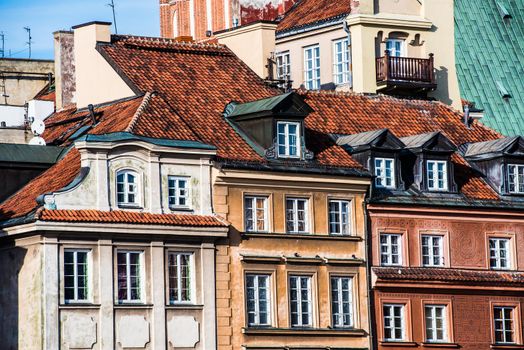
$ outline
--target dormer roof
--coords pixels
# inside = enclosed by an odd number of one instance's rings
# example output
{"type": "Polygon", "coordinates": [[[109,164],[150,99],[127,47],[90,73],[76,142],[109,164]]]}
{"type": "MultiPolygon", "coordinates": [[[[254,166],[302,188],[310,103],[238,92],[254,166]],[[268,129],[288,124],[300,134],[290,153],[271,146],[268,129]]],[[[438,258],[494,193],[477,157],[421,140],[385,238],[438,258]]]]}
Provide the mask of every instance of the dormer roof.
{"type": "Polygon", "coordinates": [[[335,140],[337,144],[342,146],[351,153],[359,152],[370,149],[395,150],[399,150],[405,147],[404,143],[387,129],[380,129],[349,135],[337,134],[332,134],[333,139],[335,140]]]}
{"type": "Polygon", "coordinates": [[[419,134],[411,136],[404,137],[400,139],[405,145],[406,148],[414,152],[434,151],[435,152],[446,152],[451,153],[457,150],[457,146],[450,140],[439,131],[435,131],[427,133],[419,134]]]}
{"type": "Polygon", "coordinates": [[[506,155],[524,155],[524,139],[520,136],[513,136],[500,139],[482,142],[472,143],[465,145],[464,157],[474,160],[495,158],[506,155]]]}

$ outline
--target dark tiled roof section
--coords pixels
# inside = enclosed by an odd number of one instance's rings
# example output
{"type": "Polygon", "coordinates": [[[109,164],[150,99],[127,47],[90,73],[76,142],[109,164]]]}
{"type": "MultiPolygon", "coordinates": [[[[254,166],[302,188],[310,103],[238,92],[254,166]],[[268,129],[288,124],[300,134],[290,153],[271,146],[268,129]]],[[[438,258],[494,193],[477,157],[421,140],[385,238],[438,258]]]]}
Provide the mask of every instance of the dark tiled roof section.
{"type": "Polygon", "coordinates": [[[447,268],[402,267],[373,267],[372,269],[379,281],[409,281],[432,282],[440,282],[464,284],[473,283],[499,284],[508,285],[515,284],[524,285],[524,272],[496,271],[474,270],[447,268]]]}
{"type": "Polygon", "coordinates": [[[110,211],[88,210],[43,210],[37,214],[37,219],[44,221],[78,223],[78,222],[87,223],[104,223],[137,224],[165,225],[176,226],[205,227],[224,227],[228,226],[214,216],[195,215],[189,214],[156,214],[126,211],[110,211]]]}
{"type": "Polygon", "coordinates": [[[40,195],[59,190],[72,182],[79,172],[80,168],[80,155],[78,151],[73,148],[60,160],[53,166],[31,181],[10,197],[3,202],[0,206],[0,219],[21,217],[33,211],[38,205],[36,198],[40,195]]]}
{"type": "Polygon", "coordinates": [[[277,27],[277,32],[282,32],[316,23],[322,22],[339,17],[346,16],[351,12],[351,3],[355,0],[302,0],[287,12],[285,16],[280,22],[277,27]]]}

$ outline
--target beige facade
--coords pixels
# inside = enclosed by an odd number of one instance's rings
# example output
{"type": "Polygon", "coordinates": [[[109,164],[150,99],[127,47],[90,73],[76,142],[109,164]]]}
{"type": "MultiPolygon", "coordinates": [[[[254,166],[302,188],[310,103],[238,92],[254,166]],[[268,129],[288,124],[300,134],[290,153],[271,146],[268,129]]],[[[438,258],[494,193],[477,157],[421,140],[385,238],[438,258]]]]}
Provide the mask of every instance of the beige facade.
{"type": "Polygon", "coordinates": [[[363,200],[369,180],[363,179],[323,176],[270,173],[261,174],[251,171],[227,170],[214,170],[214,192],[213,199],[216,212],[232,223],[229,238],[217,246],[217,309],[218,349],[285,348],[369,348],[368,300],[365,255],[365,225],[363,209],[363,200]],[[247,290],[248,276],[266,276],[269,302],[268,320],[265,325],[250,324],[250,299],[251,292],[247,290]],[[334,324],[332,279],[338,277],[350,278],[351,320],[342,328],[334,324]],[[305,277],[309,284],[310,309],[307,316],[311,324],[303,327],[294,325],[292,279],[297,276],[305,277]],[[329,233],[328,204],[332,200],[348,201],[350,207],[350,235],[334,235],[329,233]],[[306,217],[308,234],[296,234],[286,233],[286,199],[307,199],[306,217]],[[266,210],[267,230],[263,232],[248,232],[246,220],[246,201],[251,195],[266,199],[266,210]]]}

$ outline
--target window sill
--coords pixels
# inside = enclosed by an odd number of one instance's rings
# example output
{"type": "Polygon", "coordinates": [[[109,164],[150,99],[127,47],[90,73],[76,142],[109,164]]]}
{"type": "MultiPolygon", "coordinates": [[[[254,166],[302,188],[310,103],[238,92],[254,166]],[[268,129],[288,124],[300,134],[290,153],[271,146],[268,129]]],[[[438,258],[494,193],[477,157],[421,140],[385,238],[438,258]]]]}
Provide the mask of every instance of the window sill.
{"type": "Polygon", "coordinates": [[[138,205],[126,204],[117,204],[117,207],[120,209],[128,209],[139,210],[143,210],[143,206],[138,205]]]}
{"type": "Polygon", "coordinates": [[[194,211],[193,208],[189,207],[183,207],[169,206],[169,210],[171,211],[180,212],[192,212],[194,211]]]}
{"type": "Polygon", "coordinates": [[[354,241],[362,241],[362,237],[351,235],[336,235],[318,234],[296,233],[277,233],[259,232],[261,233],[253,232],[241,232],[241,237],[246,239],[255,238],[266,238],[289,239],[301,239],[324,240],[331,240],[354,241]]]}
{"type": "Polygon", "coordinates": [[[202,310],[204,307],[204,305],[190,304],[184,304],[180,303],[182,304],[169,304],[165,306],[166,309],[181,310],[202,310]]]}
{"type": "Polygon", "coordinates": [[[130,302],[126,302],[128,303],[124,303],[114,304],[114,308],[123,308],[121,309],[131,308],[148,309],[153,307],[153,305],[151,304],[147,304],[136,302],[137,303],[130,302]]]}
{"type": "Polygon", "coordinates": [[[301,335],[304,336],[351,336],[358,337],[367,336],[367,332],[361,329],[345,328],[284,328],[262,327],[242,327],[242,333],[248,335],[259,335],[278,336],[276,335],[288,336],[292,335],[297,336],[301,335]]]}
{"type": "Polygon", "coordinates": [[[86,303],[78,302],[69,302],[71,303],[61,304],[59,305],[59,309],[99,309],[101,306],[101,304],[86,303]]]}
{"type": "Polygon", "coordinates": [[[523,344],[490,344],[490,348],[493,349],[501,349],[499,350],[506,349],[522,349],[524,346],[523,344]]]}
{"type": "Polygon", "coordinates": [[[460,346],[460,345],[456,343],[452,343],[440,342],[442,343],[436,342],[425,342],[421,343],[421,345],[426,348],[459,348],[460,346]]]}
{"type": "Polygon", "coordinates": [[[418,345],[416,342],[400,341],[381,341],[380,344],[381,346],[388,347],[418,347],[418,345]]]}

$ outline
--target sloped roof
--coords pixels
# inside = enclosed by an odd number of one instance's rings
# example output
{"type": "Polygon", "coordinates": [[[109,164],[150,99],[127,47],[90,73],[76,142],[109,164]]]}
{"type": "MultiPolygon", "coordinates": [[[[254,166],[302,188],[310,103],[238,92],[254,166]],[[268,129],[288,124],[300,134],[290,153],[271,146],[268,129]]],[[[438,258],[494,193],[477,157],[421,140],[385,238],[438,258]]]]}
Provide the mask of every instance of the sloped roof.
{"type": "Polygon", "coordinates": [[[455,26],[455,49],[457,73],[462,98],[475,103],[475,107],[484,110],[483,123],[499,131],[507,136],[524,135],[524,64],[524,2],[520,0],[502,0],[496,1],[474,0],[456,0],[454,4],[455,26]],[[504,20],[499,6],[499,2],[507,10],[511,18],[504,20]],[[502,96],[498,84],[502,86],[511,97],[505,100],[502,96]]]}
{"type": "Polygon", "coordinates": [[[502,153],[508,148],[521,139],[521,136],[515,136],[513,137],[509,137],[496,140],[473,143],[467,145],[467,149],[465,153],[465,157],[471,157],[485,154],[496,153],[502,153]]]}
{"type": "Polygon", "coordinates": [[[297,3],[286,13],[284,17],[279,23],[277,27],[277,32],[283,32],[298,28],[305,27],[309,25],[317,24],[344,17],[350,14],[352,0],[302,0],[297,3]]]}

